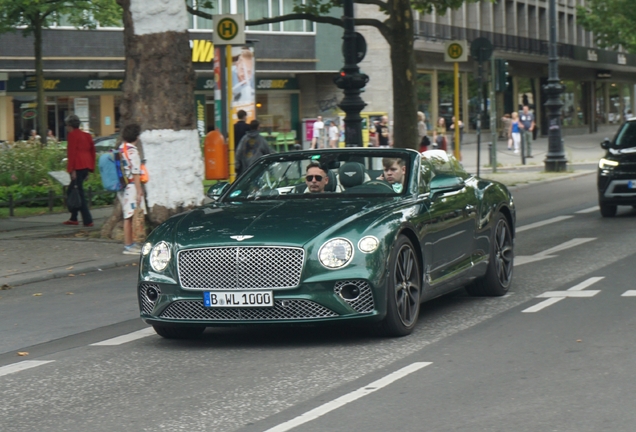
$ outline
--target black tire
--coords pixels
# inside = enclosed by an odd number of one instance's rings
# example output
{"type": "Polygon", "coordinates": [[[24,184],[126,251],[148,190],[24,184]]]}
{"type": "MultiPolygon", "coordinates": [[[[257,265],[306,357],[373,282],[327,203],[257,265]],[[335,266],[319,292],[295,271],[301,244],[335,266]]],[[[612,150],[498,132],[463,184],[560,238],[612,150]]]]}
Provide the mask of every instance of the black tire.
{"type": "Polygon", "coordinates": [[[513,271],[514,259],[513,241],[510,227],[508,221],[502,214],[498,214],[494,222],[490,248],[490,255],[488,267],[485,275],[474,281],[466,287],[467,292],[473,296],[502,296],[507,293],[511,284],[513,271]]]}
{"type": "Polygon", "coordinates": [[[169,339],[194,339],[198,337],[202,334],[206,327],[175,327],[156,325],[152,325],[156,333],[164,338],[169,339]]]}
{"type": "Polygon", "coordinates": [[[613,217],[616,215],[617,211],[617,206],[615,205],[606,204],[602,203],[599,203],[600,211],[601,215],[604,217],[613,217]]]}
{"type": "Polygon", "coordinates": [[[421,274],[417,255],[411,242],[406,236],[400,236],[394,245],[389,260],[389,274],[387,282],[387,313],[385,319],[381,322],[380,331],[384,336],[398,337],[405,336],[411,333],[416,325],[420,309],[421,287],[421,274]]]}

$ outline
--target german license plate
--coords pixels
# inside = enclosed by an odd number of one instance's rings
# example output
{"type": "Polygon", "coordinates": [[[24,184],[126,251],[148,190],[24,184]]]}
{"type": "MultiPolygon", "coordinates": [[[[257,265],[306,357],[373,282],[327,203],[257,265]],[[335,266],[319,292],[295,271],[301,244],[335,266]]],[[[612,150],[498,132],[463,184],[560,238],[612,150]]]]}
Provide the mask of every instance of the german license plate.
{"type": "Polygon", "coordinates": [[[203,293],[204,307],[215,308],[267,307],[274,307],[274,300],[272,291],[207,291],[203,293]]]}
{"type": "Polygon", "coordinates": [[[632,180],[628,181],[628,188],[631,189],[636,189],[636,181],[630,181],[632,180]]]}

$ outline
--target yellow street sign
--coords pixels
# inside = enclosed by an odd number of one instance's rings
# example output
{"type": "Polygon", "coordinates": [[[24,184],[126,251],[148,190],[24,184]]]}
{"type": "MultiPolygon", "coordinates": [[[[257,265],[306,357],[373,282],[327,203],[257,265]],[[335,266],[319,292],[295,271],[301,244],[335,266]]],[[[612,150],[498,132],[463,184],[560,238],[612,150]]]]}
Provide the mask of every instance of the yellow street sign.
{"type": "Polygon", "coordinates": [[[444,57],[446,62],[464,62],[468,60],[468,52],[467,45],[466,41],[450,41],[446,43],[445,48],[444,57]]]}
{"type": "Polygon", "coordinates": [[[216,45],[241,45],[245,44],[245,36],[244,29],[245,27],[243,14],[227,14],[225,15],[215,15],[213,18],[213,29],[214,27],[213,42],[216,45]]]}

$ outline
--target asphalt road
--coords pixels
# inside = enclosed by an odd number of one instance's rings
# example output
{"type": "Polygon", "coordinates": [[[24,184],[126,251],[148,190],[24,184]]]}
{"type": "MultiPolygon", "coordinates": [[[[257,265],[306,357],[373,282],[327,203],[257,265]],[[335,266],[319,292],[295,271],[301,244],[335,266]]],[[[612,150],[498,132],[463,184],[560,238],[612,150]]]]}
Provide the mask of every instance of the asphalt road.
{"type": "Polygon", "coordinates": [[[630,378],[635,365],[632,305],[636,298],[623,295],[634,288],[632,264],[636,250],[635,210],[621,207],[615,219],[602,219],[597,209],[593,174],[575,179],[525,187],[513,190],[518,210],[515,275],[511,293],[502,298],[472,298],[462,291],[424,304],[417,328],[411,336],[398,339],[380,339],[361,329],[341,327],[279,327],[208,329],[200,341],[167,341],[147,331],[138,319],[134,288],[136,268],[115,269],[80,277],[54,280],[3,293],[0,303],[0,401],[0,431],[282,431],[393,430],[416,431],[632,431],[636,423],[632,399],[635,385],[630,378]],[[26,362],[16,362],[16,351],[27,351],[26,362]],[[33,296],[46,290],[47,296],[33,296]]]}

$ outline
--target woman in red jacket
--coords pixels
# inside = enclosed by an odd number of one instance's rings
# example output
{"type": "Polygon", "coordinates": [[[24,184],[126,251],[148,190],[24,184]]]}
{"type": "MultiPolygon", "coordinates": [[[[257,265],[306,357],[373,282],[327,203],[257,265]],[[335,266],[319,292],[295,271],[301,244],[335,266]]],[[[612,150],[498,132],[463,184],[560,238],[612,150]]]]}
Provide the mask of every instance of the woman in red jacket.
{"type": "Polygon", "coordinates": [[[67,138],[67,170],[70,174],[71,178],[69,189],[77,186],[82,201],[82,205],[80,209],[71,211],[71,219],[62,223],[66,225],[78,225],[78,212],[81,212],[84,226],[89,227],[93,227],[93,220],[86,201],[83,188],[83,183],[88,176],[89,172],[94,172],[96,156],[95,147],[91,135],[79,129],[80,121],[77,115],[69,115],[65,121],[69,131],[67,138]]]}

